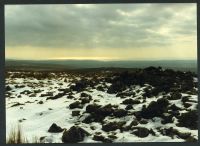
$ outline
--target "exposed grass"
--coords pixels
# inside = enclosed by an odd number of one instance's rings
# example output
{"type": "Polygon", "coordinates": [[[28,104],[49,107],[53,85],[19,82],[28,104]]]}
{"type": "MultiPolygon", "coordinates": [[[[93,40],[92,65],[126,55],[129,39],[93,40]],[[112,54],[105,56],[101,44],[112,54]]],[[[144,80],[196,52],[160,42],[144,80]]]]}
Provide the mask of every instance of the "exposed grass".
{"type": "Polygon", "coordinates": [[[33,138],[31,142],[29,141],[28,140],[26,137],[24,137],[22,129],[20,125],[18,125],[16,129],[16,127],[11,129],[11,130],[9,134],[7,140],[6,138],[6,143],[9,144],[18,144],[33,143],[39,143],[39,141],[37,137],[33,137],[33,138]]]}

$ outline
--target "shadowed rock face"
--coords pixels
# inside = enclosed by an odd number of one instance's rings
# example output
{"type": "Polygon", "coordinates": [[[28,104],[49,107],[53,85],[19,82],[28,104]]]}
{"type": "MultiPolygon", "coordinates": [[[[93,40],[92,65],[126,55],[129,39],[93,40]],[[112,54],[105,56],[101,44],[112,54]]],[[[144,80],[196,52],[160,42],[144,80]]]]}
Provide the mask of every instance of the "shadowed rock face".
{"type": "Polygon", "coordinates": [[[149,129],[148,129],[144,127],[136,127],[132,129],[135,130],[131,133],[134,134],[139,137],[143,138],[148,136],[150,132],[149,129]]]}
{"type": "Polygon", "coordinates": [[[140,116],[144,118],[149,119],[155,117],[161,117],[166,110],[167,110],[167,106],[169,105],[169,101],[166,99],[162,98],[160,99],[159,99],[155,102],[156,101],[152,101],[148,106],[149,107],[143,107],[141,113],[140,111],[140,116]]]}
{"type": "MultiPolygon", "coordinates": [[[[163,70],[162,68],[158,67],[159,68],[153,67],[149,67],[142,70],[138,70],[134,72],[124,72],[114,75],[114,78],[110,81],[112,84],[108,89],[107,93],[113,94],[118,93],[124,90],[128,87],[132,85],[140,85],[149,84],[155,87],[154,89],[147,91],[149,92],[144,95],[147,96],[155,96],[161,92],[166,92],[175,91],[184,92],[191,91],[194,87],[198,86],[193,82],[193,77],[196,76],[194,73],[188,72],[183,73],[185,72],[176,71],[169,69],[163,70]]],[[[181,96],[173,96],[173,98],[178,98],[181,96]]]]}
{"type": "Polygon", "coordinates": [[[63,129],[56,124],[54,122],[49,129],[48,132],[53,133],[58,133],[63,131],[65,129],[63,129]]]}
{"type": "Polygon", "coordinates": [[[192,110],[194,111],[190,111],[186,113],[182,113],[179,117],[178,120],[179,124],[178,122],[177,126],[191,128],[189,129],[195,130],[193,129],[198,129],[198,111],[196,110],[192,110]]]}
{"type": "Polygon", "coordinates": [[[88,133],[88,132],[81,128],[77,126],[73,126],[68,130],[63,132],[62,139],[63,142],[66,143],[75,143],[83,141],[85,136],[91,135],[88,133]]]}

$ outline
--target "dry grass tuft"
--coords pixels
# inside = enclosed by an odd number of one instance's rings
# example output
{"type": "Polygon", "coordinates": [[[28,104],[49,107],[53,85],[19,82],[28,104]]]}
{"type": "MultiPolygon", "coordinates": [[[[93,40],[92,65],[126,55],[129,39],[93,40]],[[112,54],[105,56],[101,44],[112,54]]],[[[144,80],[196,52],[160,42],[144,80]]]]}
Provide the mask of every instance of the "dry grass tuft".
{"type": "Polygon", "coordinates": [[[7,140],[6,138],[6,143],[9,144],[18,144],[33,143],[40,143],[38,138],[37,137],[33,137],[32,142],[28,141],[27,138],[24,137],[22,129],[20,125],[18,125],[17,128],[12,128],[9,134],[7,140]]]}
{"type": "Polygon", "coordinates": [[[28,143],[27,139],[23,137],[22,130],[20,125],[18,125],[17,128],[12,128],[6,141],[7,144],[17,144],[28,143]]]}

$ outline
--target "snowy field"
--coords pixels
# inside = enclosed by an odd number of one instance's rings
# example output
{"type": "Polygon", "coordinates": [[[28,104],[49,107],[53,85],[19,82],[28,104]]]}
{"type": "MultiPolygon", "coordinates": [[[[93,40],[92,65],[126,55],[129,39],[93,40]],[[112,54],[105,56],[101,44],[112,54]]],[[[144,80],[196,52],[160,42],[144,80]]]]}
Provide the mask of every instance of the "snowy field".
{"type": "Polygon", "coordinates": [[[6,83],[6,132],[7,138],[12,128],[20,124],[24,136],[31,142],[34,137],[37,137],[41,143],[46,143],[79,142],[83,143],[112,142],[183,142],[188,141],[192,142],[197,140],[198,136],[197,123],[197,103],[198,99],[196,86],[197,82],[197,78],[191,75],[193,80],[194,87],[182,90],[182,80],[180,74],[180,86],[177,86],[178,82],[174,83],[174,88],[181,86],[181,90],[173,89],[171,87],[169,91],[156,93],[151,91],[155,91],[155,87],[149,80],[146,84],[127,83],[127,86],[121,86],[120,79],[116,78],[121,74],[113,74],[109,71],[90,74],[62,73],[48,73],[47,76],[37,73],[29,75],[29,72],[7,72],[6,83]],[[71,130],[72,135],[80,134],[79,139],[69,140],[71,130]],[[113,85],[119,82],[120,89],[113,85]]]}

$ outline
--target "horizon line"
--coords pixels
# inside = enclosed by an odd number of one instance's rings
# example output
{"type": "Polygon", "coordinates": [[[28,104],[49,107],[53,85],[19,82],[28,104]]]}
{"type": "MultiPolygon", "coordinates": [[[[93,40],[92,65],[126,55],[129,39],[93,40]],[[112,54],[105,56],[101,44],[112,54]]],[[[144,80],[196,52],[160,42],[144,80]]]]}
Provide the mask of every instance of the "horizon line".
{"type": "Polygon", "coordinates": [[[175,58],[169,59],[17,59],[5,58],[5,61],[11,60],[20,61],[68,61],[66,60],[75,61],[100,61],[104,62],[115,61],[195,61],[199,60],[194,58],[180,59],[173,59],[175,58]]]}

